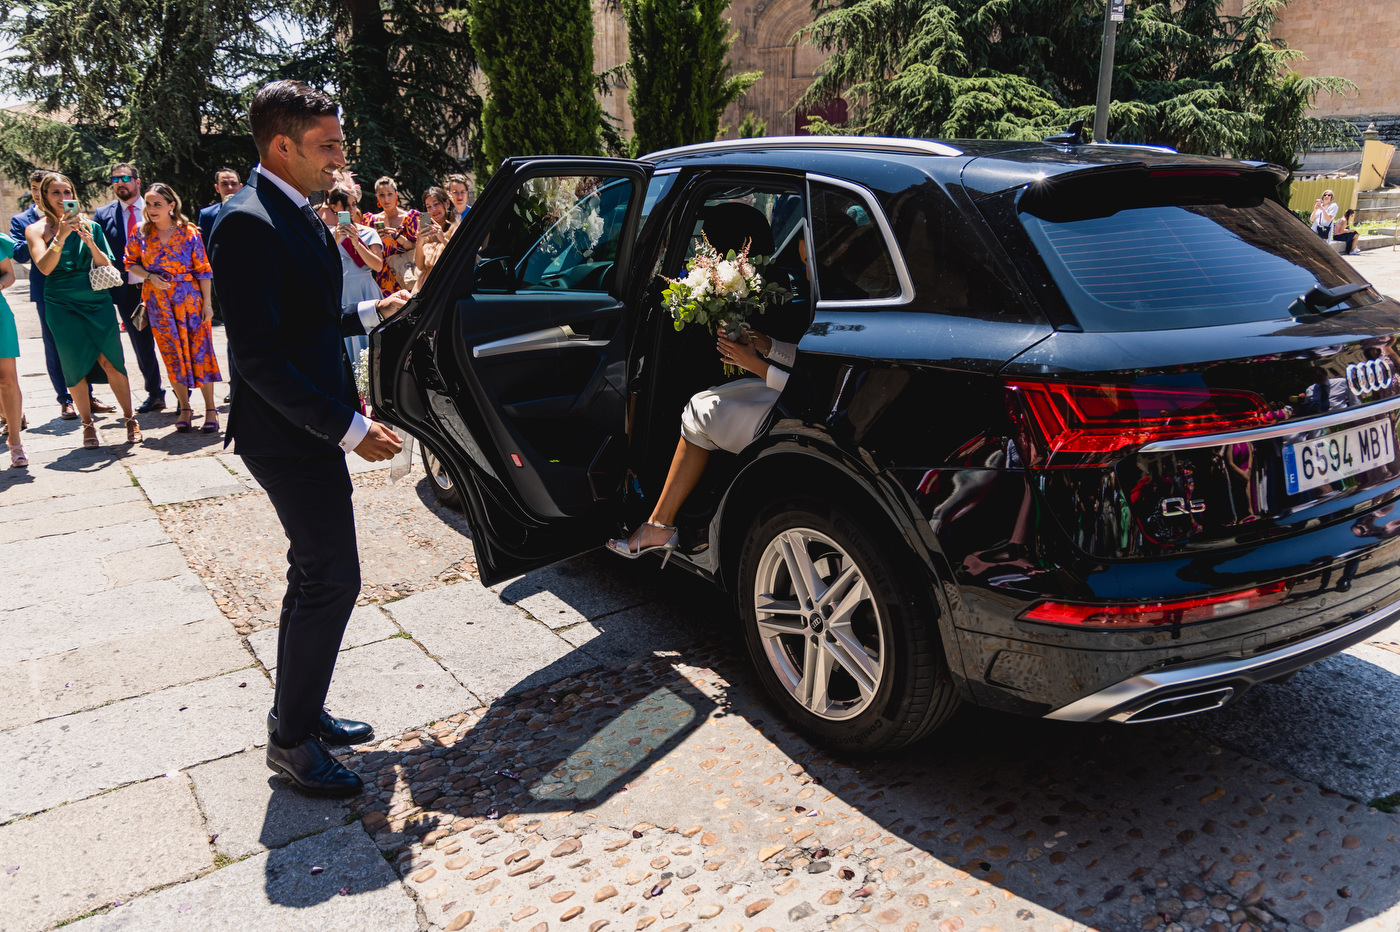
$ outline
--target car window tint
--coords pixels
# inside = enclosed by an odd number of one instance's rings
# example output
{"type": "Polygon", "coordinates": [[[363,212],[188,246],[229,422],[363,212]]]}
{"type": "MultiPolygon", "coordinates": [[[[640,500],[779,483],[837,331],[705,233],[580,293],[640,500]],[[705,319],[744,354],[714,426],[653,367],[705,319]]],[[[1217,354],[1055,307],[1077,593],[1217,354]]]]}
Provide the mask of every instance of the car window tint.
{"type": "Polygon", "coordinates": [[[864,200],[852,192],[814,182],[812,186],[812,221],[820,300],[862,300],[897,297],[901,291],[894,264],[883,235],[864,200]]]}
{"type": "Polygon", "coordinates": [[[1288,317],[1290,302],[1315,285],[1333,286],[1362,280],[1319,239],[1276,201],[1261,199],[1251,203],[1185,203],[1143,204],[1097,216],[1048,219],[1023,212],[1022,222],[1080,323],[1088,329],[1107,331],[1186,328],[1288,317]]]}
{"type": "Polygon", "coordinates": [[[496,221],[479,250],[475,289],[481,292],[568,291],[609,291],[614,281],[614,266],[633,188],[631,179],[590,176],[539,176],[524,180],[517,188],[512,204],[496,221]]]}

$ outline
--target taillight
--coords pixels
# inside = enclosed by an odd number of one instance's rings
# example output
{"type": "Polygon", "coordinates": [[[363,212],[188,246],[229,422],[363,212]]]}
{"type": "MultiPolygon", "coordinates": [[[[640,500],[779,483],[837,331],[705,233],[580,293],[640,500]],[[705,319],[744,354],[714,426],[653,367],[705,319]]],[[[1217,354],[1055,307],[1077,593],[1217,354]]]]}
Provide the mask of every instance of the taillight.
{"type": "Polygon", "coordinates": [[[1052,468],[1105,464],[1114,460],[1126,450],[1162,440],[1234,431],[1268,424],[1275,420],[1260,396],[1246,391],[1185,387],[1159,387],[1018,380],[1006,383],[1012,417],[1021,427],[1025,441],[1023,455],[1029,466],[1052,468]]]}
{"type": "Polygon", "coordinates": [[[1285,598],[1291,585],[1289,581],[1281,581],[1237,592],[1177,600],[1134,604],[1083,604],[1052,601],[1041,602],[1021,614],[1021,620],[1099,630],[1124,630],[1183,625],[1242,614],[1277,604],[1285,598]]]}

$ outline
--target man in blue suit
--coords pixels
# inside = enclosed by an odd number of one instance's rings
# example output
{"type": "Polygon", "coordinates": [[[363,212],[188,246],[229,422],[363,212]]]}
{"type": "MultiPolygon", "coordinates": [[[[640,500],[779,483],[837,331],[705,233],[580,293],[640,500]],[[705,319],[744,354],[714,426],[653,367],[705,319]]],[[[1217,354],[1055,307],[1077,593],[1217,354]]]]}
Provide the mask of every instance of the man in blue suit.
{"type": "Polygon", "coordinates": [[[212,231],[209,250],[215,289],[222,303],[232,370],[237,374],[225,436],[269,497],[289,541],[287,587],[280,614],[274,708],[268,717],[267,765],[310,793],[353,797],[363,789],[361,779],[337,760],[326,745],[362,744],[374,735],[369,724],[332,717],[324,706],[342,636],[360,588],[359,560],[346,454],[352,452],[369,461],[389,460],[402,446],[397,434],[362,416],[343,336],[361,334],[401,308],[410,296],[404,292],[342,308],[342,271],[336,243],[309,203],[308,193],[327,190],[345,161],[338,107],[329,97],[302,82],[285,80],[268,83],[255,94],[248,117],[260,160],[245,188],[225,202],[212,231]]]}
{"type": "MultiPolygon", "coordinates": [[[[198,225],[207,250],[215,221],[224,203],[244,186],[237,171],[230,167],[224,166],[215,171],[215,188],[218,199],[212,204],[201,209],[198,216],[198,225]]],[[[222,314],[216,293],[211,296],[213,309],[212,322],[217,325],[222,325],[222,314]]]]}
{"type": "Polygon", "coordinates": [[[118,259],[117,264],[128,280],[111,291],[112,299],[122,321],[136,356],[147,397],[136,409],[141,414],[165,408],[165,393],[161,386],[160,363],[157,357],[154,338],[148,326],[139,330],[133,325],[132,316],[141,301],[141,282],[127,271],[123,256],[129,232],[144,222],[144,199],[141,195],[141,183],[136,166],[132,163],[117,163],[112,166],[110,180],[116,200],[98,209],[92,217],[103,229],[106,239],[118,259]]]}
{"type": "MultiPolygon", "coordinates": [[[[77,419],[78,415],[63,375],[56,346],[45,317],[44,286],[45,275],[31,265],[29,273],[29,292],[38,312],[45,355],[46,369],[60,406],[60,418],[67,420],[77,419]]],[[[27,227],[42,218],[36,205],[12,217],[9,236],[15,241],[14,261],[18,263],[32,263],[24,233],[27,227]]],[[[40,184],[47,171],[35,170],[28,178],[33,203],[38,204],[40,184]]],[[[91,401],[92,409],[99,413],[110,413],[116,410],[114,406],[99,402],[93,397],[91,401]]]]}

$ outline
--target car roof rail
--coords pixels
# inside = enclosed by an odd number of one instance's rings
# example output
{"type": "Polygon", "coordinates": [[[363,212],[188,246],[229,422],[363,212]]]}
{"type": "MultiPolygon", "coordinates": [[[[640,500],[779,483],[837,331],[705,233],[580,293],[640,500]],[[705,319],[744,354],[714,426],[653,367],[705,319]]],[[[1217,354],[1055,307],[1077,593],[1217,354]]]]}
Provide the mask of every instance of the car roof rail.
{"type": "Polygon", "coordinates": [[[641,156],[643,160],[655,161],[673,156],[752,149],[859,149],[949,157],[963,155],[962,150],[944,143],[931,140],[899,137],[840,135],[813,135],[809,136],[778,136],[720,140],[660,150],[641,156]]]}

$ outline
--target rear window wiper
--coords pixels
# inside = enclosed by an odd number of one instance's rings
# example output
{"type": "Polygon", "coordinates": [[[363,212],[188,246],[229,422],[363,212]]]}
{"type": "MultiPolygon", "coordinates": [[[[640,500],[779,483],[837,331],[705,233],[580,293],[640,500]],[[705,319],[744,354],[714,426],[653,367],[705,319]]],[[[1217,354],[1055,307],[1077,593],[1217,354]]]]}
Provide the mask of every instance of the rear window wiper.
{"type": "Polygon", "coordinates": [[[1344,285],[1333,288],[1325,288],[1317,284],[1294,300],[1289,307],[1290,314],[1295,317],[1316,313],[1323,313],[1334,308],[1347,298],[1362,291],[1370,289],[1371,285],[1366,283],[1344,285]]]}

